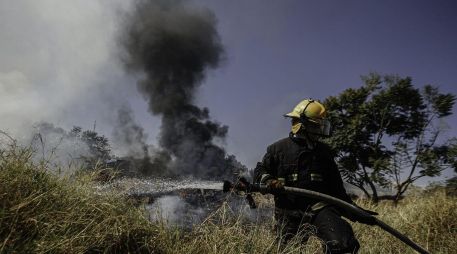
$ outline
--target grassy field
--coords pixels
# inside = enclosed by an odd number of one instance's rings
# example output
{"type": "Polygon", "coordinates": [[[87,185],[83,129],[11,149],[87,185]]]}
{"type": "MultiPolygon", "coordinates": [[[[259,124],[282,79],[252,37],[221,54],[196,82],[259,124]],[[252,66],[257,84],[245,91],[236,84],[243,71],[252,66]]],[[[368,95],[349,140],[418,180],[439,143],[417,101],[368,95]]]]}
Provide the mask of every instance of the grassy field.
{"type": "MultiPolygon", "coordinates": [[[[95,194],[90,175],[61,179],[50,174],[46,164],[31,162],[32,151],[14,146],[0,151],[0,253],[322,253],[320,239],[312,237],[307,245],[300,244],[299,238],[293,240],[291,244],[282,249],[275,242],[275,236],[272,230],[273,220],[266,220],[260,223],[245,223],[239,218],[227,206],[223,206],[201,225],[196,225],[190,232],[169,227],[162,223],[151,223],[146,217],[146,212],[142,206],[137,206],[120,194],[113,192],[95,194]]],[[[379,212],[379,218],[408,236],[432,253],[457,253],[457,198],[448,196],[441,190],[404,198],[396,208],[389,202],[383,202],[375,206],[369,203],[359,202],[361,206],[379,212]]],[[[360,253],[414,253],[411,249],[380,229],[355,223],[353,227],[362,246],[360,253]]]]}

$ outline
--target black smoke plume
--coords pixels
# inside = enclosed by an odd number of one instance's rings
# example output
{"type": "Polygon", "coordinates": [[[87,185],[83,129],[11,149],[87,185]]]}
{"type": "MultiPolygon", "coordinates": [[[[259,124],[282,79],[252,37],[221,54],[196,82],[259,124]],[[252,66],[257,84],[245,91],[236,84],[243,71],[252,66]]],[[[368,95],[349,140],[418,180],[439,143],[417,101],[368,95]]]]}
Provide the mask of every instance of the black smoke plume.
{"type": "Polygon", "coordinates": [[[124,168],[126,174],[139,175],[157,175],[170,176],[166,170],[167,165],[171,159],[168,154],[147,144],[147,135],[144,130],[135,120],[132,109],[129,106],[125,105],[118,110],[117,119],[113,129],[113,140],[117,150],[117,154],[122,157],[122,161],[128,162],[128,167],[124,168]]]}
{"type": "Polygon", "coordinates": [[[168,170],[175,174],[182,175],[193,175],[200,178],[209,178],[224,177],[243,168],[232,156],[227,156],[225,150],[214,143],[216,138],[225,139],[228,128],[211,120],[208,109],[196,106],[194,100],[196,89],[202,82],[208,69],[217,67],[223,57],[223,47],[216,29],[216,18],[208,9],[192,8],[182,1],[144,1],[137,1],[133,13],[127,17],[121,38],[121,44],[125,50],[123,60],[128,70],[142,73],[143,77],[137,84],[139,90],[148,102],[150,112],[161,117],[162,121],[161,131],[159,135],[159,143],[164,152],[173,159],[168,164],[168,170]]]}

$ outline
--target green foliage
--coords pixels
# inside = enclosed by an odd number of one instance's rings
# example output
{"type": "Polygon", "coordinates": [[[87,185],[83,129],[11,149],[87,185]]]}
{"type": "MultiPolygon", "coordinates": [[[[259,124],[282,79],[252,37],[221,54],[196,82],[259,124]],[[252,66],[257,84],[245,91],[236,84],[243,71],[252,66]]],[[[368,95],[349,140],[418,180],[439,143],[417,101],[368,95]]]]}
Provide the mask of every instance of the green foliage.
{"type": "Polygon", "coordinates": [[[414,88],[411,77],[402,78],[392,75],[381,76],[375,72],[361,78],[365,83],[358,89],[351,88],[344,91],[339,95],[327,98],[324,103],[328,109],[330,121],[334,124],[334,135],[326,140],[339,154],[338,160],[344,177],[352,184],[358,187],[377,201],[377,193],[376,184],[386,187],[394,182],[398,197],[405,192],[411,183],[424,176],[437,176],[447,168],[456,166],[455,155],[455,141],[437,145],[438,136],[444,130],[440,124],[441,119],[452,114],[452,110],[456,97],[451,94],[441,94],[436,87],[428,85],[421,89],[414,88]],[[367,191],[367,187],[371,188],[371,193],[367,191]],[[401,178],[406,173],[406,178],[401,178]]]}

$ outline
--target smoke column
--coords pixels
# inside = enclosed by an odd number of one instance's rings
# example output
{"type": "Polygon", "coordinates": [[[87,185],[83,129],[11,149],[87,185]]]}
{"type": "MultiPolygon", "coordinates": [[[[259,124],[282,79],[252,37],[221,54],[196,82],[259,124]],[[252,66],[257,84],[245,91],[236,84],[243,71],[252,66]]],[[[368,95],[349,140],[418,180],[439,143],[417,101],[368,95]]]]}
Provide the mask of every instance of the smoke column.
{"type": "Polygon", "coordinates": [[[146,142],[147,136],[144,132],[144,129],[139,125],[135,121],[132,109],[128,105],[124,105],[117,111],[117,120],[114,126],[112,135],[115,146],[118,150],[116,154],[124,157],[127,156],[131,156],[135,158],[141,158],[147,156],[149,148],[146,142]]]}
{"type": "Polygon", "coordinates": [[[112,137],[116,148],[116,153],[124,159],[128,161],[129,165],[128,169],[129,173],[147,175],[162,175],[170,176],[166,170],[168,162],[171,160],[167,153],[157,149],[151,145],[148,145],[146,141],[147,137],[143,129],[135,120],[132,109],[129,106],[125,105],[118,110],[118,116],[117,121],[114,125],[112,137]]]}
{"type": "Polygon", "coordinates": [[[138,82],[137,87],[148,103],[150,112],[161,117],[162,123],[159,139],[159,144],[165,153],[172,158],[168,166],[168,170],[175,175],[191,175],[201,178],[225,177],[243,168],[232,156],[227,156],[224,149],[214,144],[214,138],[225,139],[228,128],[210,120],[208,108],[200,108],[194,104],[194,96],[197,88],[202,82],[208,69],[217,67],[223,55],[223,47],[215,27],[216,19],[212,12],[206,9],[191,8],[181,1],[137,1],[133,13],[127,16],[124,28],[120,38],[120,42],[124,50],[122,58],[127,70],[142,73],[142,79],[138,82]]]}

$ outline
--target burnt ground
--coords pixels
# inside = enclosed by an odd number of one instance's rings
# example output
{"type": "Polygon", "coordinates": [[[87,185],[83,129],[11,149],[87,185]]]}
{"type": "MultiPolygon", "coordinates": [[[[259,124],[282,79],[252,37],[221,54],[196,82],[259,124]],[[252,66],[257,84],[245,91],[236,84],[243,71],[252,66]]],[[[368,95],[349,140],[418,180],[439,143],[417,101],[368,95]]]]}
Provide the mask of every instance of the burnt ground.
{"type": "Polygon", "coordinates": [[[251,208],[246,200],[245,195],[241,195],[233,193],[225,193],[220,190],[196,189],[180,189],[174,191],[150,193],[132,194],[131,198],[143,203],[149,211],[149,218],[153,221],[164,221],[171,225],[187,228],[191,228],[195,225],[204,222],[221,209],[225,209],[224,211],[227,215],[237,219],[241,219],[246,223],[256,223],[262,220],[272,220],[273,209],[270,207],[261,206],[255,209],[251,208]]]}
{"type": "Polygon", "coordinates": [[[194,225],[202,223],[210,217],[215,218],[214,214],[222,209],[229,216],[243,220],[247,223],[256,223],[260,220],[271,220],[273,215],[272,203],[271,198],[258,194],[254,194],[254,198],[259,206],[257,209],[251,209],[243,193],[225,193],[222,191],[223,183],[216,181],[205,181],[189,179],[173,179],[159,178],[151,179],[123,178],[96,186],[96,192],[100,193],[113,191],[127,196],[127,199],[137,205],[144,205],[148,212],[149,219],[153,221],[161,221],[170,225],[188,228],[192,228],[194,225]]]}

